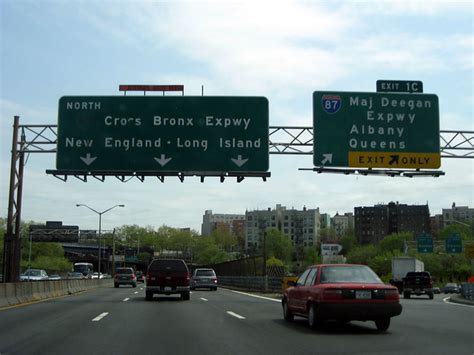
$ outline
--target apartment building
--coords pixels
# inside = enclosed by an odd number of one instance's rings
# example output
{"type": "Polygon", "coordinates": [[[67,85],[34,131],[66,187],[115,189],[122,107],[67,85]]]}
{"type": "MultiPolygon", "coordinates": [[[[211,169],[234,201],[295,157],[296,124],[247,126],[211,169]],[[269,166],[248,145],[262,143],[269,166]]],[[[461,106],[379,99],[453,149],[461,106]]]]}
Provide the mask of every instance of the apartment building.
{"type": "Polygon", "coordinates": [[[206,210],[203,216],[203,220],[201,228],[201,235],[209,235],[217,228],[228,228],[229,231],[237,235],[245,230],[245,222],[246,216],[238,214],[213,214],[211,210],[206,210]]]}
{"type": "Polygon", "coordinates": [[[262,242],[262,237],[265,230],[269,228],[274,228],[282,232],[292,241],[295,246],[304,247],[314,246],[318,241],[320,226],[320,217],[319,208],[313,209],[308,209],[305,207],[301,210],[289,209],[278,204],[275,209],[259,210],[246,212],[246,236],[245,243],[247,251],[254,251],[258,249],[262,242]]]}

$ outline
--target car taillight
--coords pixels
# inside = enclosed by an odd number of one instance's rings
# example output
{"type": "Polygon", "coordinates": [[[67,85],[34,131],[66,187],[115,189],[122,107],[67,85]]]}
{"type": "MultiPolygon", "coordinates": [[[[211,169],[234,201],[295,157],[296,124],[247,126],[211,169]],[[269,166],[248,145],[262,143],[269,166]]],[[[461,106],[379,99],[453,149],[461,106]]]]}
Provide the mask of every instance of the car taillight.
{"type": "Polygon", "coordinates": [[[187,273],[187,281],[190,281],[190,275],[191,274],[187,273]]]}
{"type": "Polygon", "coordinates": [[[398,289],[388,289],[390,290],[385,290],[385,299],[398,300],[399,300],[399,294],[398,289]]]}
{"type": "Polygon", "coordinates": [[[212,282],[217,283],[217,278],[212,278],[212,282]]]}
{"type": "Polygon", "coordinates": [[[325,289],[323,295],[323,300],[339,300],[343,298],[342,291],[341,289],[325,289]]]}
{"type": "Polygon", "coordinates": [[[147,272],[146,277],[147,282],[149,279],[150,281],[150,276],[147,272]]]}
{"type": "Polygon", "coordinates": [[[136,280],[136,275],[134,273],[132,276],[132,279],[136,280]]]}

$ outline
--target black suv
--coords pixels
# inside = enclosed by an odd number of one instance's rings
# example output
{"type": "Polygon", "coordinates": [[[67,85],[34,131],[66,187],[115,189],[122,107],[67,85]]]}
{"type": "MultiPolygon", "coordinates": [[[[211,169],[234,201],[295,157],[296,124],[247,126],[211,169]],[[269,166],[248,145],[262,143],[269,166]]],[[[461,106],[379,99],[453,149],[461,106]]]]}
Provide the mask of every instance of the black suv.
{"type": "Polygon", "coordinates": [[[189,270],[185,262],[180,259],[154,259],[148,267],[146,278],[146,300],[151,300],[154,294],[163,294],[167,295],[176,294],[180,294],[183,300],[190,300],[190,277],[189,270]]]}

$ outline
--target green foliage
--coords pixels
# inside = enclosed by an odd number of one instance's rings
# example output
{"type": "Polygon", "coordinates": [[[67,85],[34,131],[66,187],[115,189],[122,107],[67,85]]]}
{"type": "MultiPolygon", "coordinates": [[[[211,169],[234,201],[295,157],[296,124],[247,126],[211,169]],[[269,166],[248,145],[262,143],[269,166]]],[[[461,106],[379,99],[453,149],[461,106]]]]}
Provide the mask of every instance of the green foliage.
{"type": "MultiPolygon", "coordinates": [[[[50,272],[67,272],[72,270],[72,263],[67,259],[63,257],[40,256],[32,260],[30,268],[35,268],[48,270],[50,272]]],[[[25,270],[28,266],[28,260],[22,260],[21,265],[25,270]]]]}
{"type": "Polygon", "coordinates": [[[315,247],[311,248],[307,248],[304,252],[304,265],[307,266],[317,264],[321,262],[321,259],[315,247]]]}
{"type": "Polygon", "coordinates": [[[273,256],[268,259],[267,259],[266,263],[267,267],[272,266],[285,266],[284,262],[282,260],[278,259],[273,256]]]}
{"type": "Polygon", "coordinates": [[[266,233],[266,254],[267,258],[274,257],[281,260],[285,262],[290,262],[292,257],[293,250],[293,246],[291,240],[284,234],[276,229],[268,229],[266,233]]]}
{"type": "Polygon", "coordinates": [[[209,236],[203,236],[196,239],[194,250],[194,262],[201,264],[211,264],[223,262],[228,260],[227,253],[218,247],[214,242],[213,238],[209,236]]]}
{"type": "Polygon", "coordinates": [[[384,238],[379,242],[378,247],[383,251],[393,251],[404,252],[405,246],[407,241],[413,240],[413,233],[395,233],[390,235],[389,235],[384,238]]]}
{"type": "Polygon", "coordinates": [[[457,224],[451,224],[441,230],[439,235],[440,239],[444,240],[448,238],[450,235],[455,234],[459,234],[463,240],[470,240],[474,239],[474,237],[473,233],[474,227],[470,227],[465,225],[457,224]]]}
{"type": "Polygon", "coordinates": [[[357,240],[355,236],[353,235],[345,235],[347,236],[343,236],[340,240],[340,244],[341,244],[343,248],[342,250],[342,254],[346,255],[358,245],[357,240]]]}

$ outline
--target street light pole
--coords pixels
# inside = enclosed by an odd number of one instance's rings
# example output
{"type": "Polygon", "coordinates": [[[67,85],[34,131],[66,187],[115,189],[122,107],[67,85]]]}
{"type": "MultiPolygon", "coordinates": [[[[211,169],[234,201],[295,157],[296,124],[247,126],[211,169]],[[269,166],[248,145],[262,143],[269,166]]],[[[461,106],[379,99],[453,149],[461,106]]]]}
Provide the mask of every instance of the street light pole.
{"type": "Polygon", "coordinates": [[[99,215],[99,227],[98,244],[99,248],[98,253],[98,279],[100,279],[101,263],[101,221],[102,215],[111,210],[117,207],[124,207],[126,206],[122,204],[118,205],[115,205],[101,212],[98,211],[84,204],[76,204],[76,207],[85,207],[97,214],[99,215]]]}

